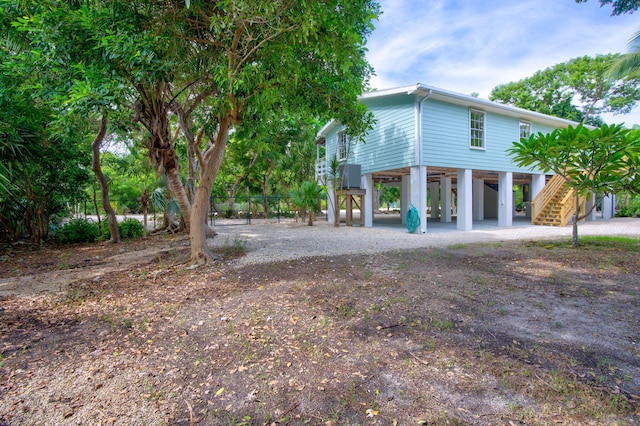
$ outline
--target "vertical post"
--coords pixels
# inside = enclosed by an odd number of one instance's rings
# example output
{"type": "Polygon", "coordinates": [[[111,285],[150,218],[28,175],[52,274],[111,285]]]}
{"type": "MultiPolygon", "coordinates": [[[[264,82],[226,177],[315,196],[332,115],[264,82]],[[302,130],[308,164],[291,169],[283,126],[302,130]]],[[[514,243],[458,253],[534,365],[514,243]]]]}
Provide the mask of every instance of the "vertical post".
{"type": "Polygon", "coordinates": [[[481,221],[484,220],[484,179],[473,179],[473,220],[481,221]]]}
{"type": "Polygon", "coordinates": [[[335,192],[334,181],[331,179],[327,179],[327,221],[332,224],[335,224],[335,192]]]}
{"type": "Polygon", "coordinates": [[[441,189],[441,222],[450,223],[452,220],[452,205],[451,201],[452,193],[452,181],[451,177],[442,177],[440,185],[441,189]]]}
{"type": "Polygon", "coordinates": [[[543,174],[534,174],[531,179],[530,196],[530,202],[531,200],[528,216],[534,219],[537,214],[534,204],[532,202],[543,189],[546,183],[546,176],[543,174]]]}
{"type": "Polygon", "coordinates": [[[406,215],[410,208],[411,189],[411,185],[410,176],[406,175],[402,176],[400,196],[400,204],[402,224],[406,226],[406,215]]]}
{"type": "Polygon", "coordinates": [[[458,169],[457,176],[457,221],[456,226],[458,230],[464,231],[468,231],[472,230],[473,218],[473,212],[472,181],[472,169],[458,169]]]}
{"type": "Polygon", "coordinates": [[[432,219],[436,219],[440,218],[440,184],[436,182],[429,184],[430,194],[431,203],[430,208],[431,213],[430,216],[432,219]]]}
{"type": "Polygon", "coordinates": [[[373,207],[374,187],[373,174],[367,174],[362,177],[363,182],[363,186],[366,192],[362,197],[361,206],[361,214],[363,226],[369,228],[373,226],[373,207]]]}
{"type": "Polygon", "coordinates": [[[420,222],[420,226],[419,233],[426,233],[427,229],[426,202],[426,184],[427,170],[425,166],[415,166],[410,168],[411,201],[418,211],[420,222]]]}
{"type": "MultiPolygon", "coordinates": [[[[593,207],[597,203],[596,194],[591,192],[591,196],[587,199],[586,205],[586,209],[587,211],[593,207]]],[[[597,217],[597,209],[595,206],[591,211],[589,215],[585,218],[588,221],[596,221],[597,217]]]]}
{"type": "Polygon", "coordinates": [[[498,193],[499,200],[498,215],[498,226],[512,226],[513,220],[513,176],[512,172],[500,172],[499,174],[498,193]]]}
{"type": "Polygon", "coordinates": [[[251,225],[251,197],[249,196],[247,196],[248,209],[247,214],[247,224],[251,225]]]}

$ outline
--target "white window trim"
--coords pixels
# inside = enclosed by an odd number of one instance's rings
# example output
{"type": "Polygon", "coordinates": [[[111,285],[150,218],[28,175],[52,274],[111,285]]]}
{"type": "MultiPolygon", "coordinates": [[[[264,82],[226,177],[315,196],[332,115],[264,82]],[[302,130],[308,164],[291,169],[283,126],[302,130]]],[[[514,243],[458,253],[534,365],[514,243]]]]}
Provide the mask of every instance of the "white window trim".
{"type": "Polygon", "coordinates": [[[486,150],[486,115],[485,111],[469,108],[469,148],[476,150],[486,150]],[[472,134],[474,129],[472,127],[472,113],[481,114],[482,116],[482,146],[474,146],[472,143],[472,134]]]}
{"type": "Polygon", "coordinates": [[[524,120],[519,120],[519,126],[518,131],[519,139],[523,136],[521,135],[522,125],[524,124],[528,125],[529,129],[529,136],[526,137],[528,138],[533,133],[532,126],[532,122],[524,120]]]}
{"type": "Polygon", "coordinates": [[[348,157],[349,152],[349,143],[346,131],[342,130],[337,133],[336,150],[336,157],[338,161],[346,161],[348,157]],[[341,139],[343,139],[342,146],[341,145],[341,139]]]}

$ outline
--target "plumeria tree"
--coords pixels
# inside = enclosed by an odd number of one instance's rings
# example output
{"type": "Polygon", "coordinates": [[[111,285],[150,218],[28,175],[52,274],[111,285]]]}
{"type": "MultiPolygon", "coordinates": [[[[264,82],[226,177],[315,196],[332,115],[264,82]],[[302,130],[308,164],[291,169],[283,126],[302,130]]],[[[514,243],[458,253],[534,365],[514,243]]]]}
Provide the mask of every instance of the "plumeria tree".
{"type": "Polygon", "coordinates": [[[575,127],[570,126],[562,129],[557,129],[548,134],[538,133],[514,143],[508,151],[518,166],[538,169],[546,173],[552,172],[561,176],[575,192],[575,214],[572,221],[573,230],[572,245],[578,247],[578,221],[589,215],[591,211],[580,211],[580,198],[592,194],[613,194],[623,191],[640,193],[640,130],[628,130],[621,125],[607,125],[591,129],[581,124],[575,127]]]}

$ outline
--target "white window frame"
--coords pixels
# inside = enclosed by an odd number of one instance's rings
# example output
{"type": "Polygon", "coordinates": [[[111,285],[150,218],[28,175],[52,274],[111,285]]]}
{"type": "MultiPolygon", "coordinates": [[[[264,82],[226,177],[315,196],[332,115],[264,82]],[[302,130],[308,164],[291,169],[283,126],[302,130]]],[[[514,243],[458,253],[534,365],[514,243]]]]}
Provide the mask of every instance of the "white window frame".
{"type": "Polygon", "coordinates": [[[484,111],[473,109],[469,109],[469,146],[471,149],[486,150],[486,115],[484,111]],[[473,117],[477,115],[478,119],[473,117]]]}
{"type": "Polygon", "coordinates": [[[528,139],[531,136],[532,132],[532,123],[524,120],[520,120],[519,123],[519,137],[528,139]],[[525,129],[527,130],[523,132],[524,128],[525,129]]]}
{"type": "Polygon", "coordinates": [[[342,130],[337,133],[337,139],[336,150],[337,148],[336,156],[338,161],[346,161],[348,156],[348,151],[349,143],[346,131],[342,130]]]}

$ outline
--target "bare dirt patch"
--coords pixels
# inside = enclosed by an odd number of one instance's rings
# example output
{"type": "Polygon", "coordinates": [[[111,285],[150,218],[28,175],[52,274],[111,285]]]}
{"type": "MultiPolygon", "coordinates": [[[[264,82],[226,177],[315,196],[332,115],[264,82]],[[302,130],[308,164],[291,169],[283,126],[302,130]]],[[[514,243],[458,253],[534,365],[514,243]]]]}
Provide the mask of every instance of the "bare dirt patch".
{"type": "Polygon", "coordinates": [[[241,266],[224,257],[212,267],[188,269],[186,236],[156,237],[119,246],[99,245],[2,252],[0,311],[0,424],[197,424],[206,425],[257,424],[444,424],[640,424],[640,257],[637,252],[609,248],[576,250],[551,243],[517,242],[416,249],[378,254],[311,258],[241,266]]]}

